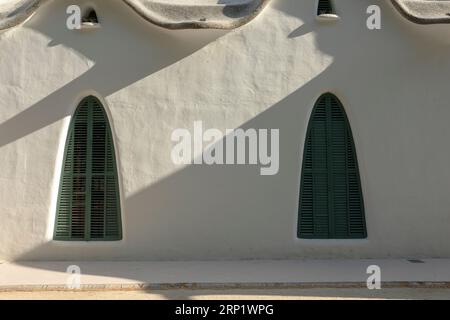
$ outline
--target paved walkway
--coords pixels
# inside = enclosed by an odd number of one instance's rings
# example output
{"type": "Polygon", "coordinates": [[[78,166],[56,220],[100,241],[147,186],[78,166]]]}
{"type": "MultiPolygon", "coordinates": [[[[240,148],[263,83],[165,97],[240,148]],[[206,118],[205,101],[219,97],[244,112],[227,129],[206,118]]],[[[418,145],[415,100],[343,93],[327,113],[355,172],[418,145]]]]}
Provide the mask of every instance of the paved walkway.
{"type": "Polygon", "coordinates": [[[123,290],[119,291],[115,290],[89,291],[85,290],[79,291],[18,291],[0,292],[0,300],[112,300],[225,300],[254,300],[258,301],[269,300],[341,300],[352,299],[352,300],[367,299],[450,299],[450,289],[431,288],[383,288],[380,290],[369,290],[366,288],[328,288],[324,289],[252,289],[245,290],[241,289],[191,290],[176,289],[172,290],[123,290]]]}
{"type": "Polygon", "coordinates": [[[352,288],[365,287],[368,276],[366,272],[368,265],[378,265],[381,269],[381,278],[383,287],[433,287],[446,288],[450,287],[450,259],[427,259],[420,261],[396,260],[316,260],[244,261],[186,262],[17,262],[0,262],[0,291],[59,290],[67,290],[67,282],[70,276],[66,271],[70,265],[80,266],[82,290],[109,290],[126,289],[131,290],[154,289],[260,289],[299,288],[303,289],[314,288],[352,288]]]}

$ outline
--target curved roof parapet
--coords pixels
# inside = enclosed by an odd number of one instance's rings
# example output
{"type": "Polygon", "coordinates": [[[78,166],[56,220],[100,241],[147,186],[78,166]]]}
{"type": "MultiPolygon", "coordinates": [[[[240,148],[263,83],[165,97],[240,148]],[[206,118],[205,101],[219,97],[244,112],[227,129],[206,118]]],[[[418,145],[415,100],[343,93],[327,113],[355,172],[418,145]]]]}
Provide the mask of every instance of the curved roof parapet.
{"type": "MultiPolygon", "coordinates": [[[[223,29],[233,29],[241,26],[249,22],[259,14],[270,0],[122,0],[144,19],[158,26],[169,29],[196,29],[200,28],[223,29]]],[[[19,25],[32,15],[41,5],[50,0],[0,0],[0,30],[4,30],[19,25]]]]}
{"type": "Polygon", "coordinates": [[[419,24],[443,24],[450,23],[450,0],[391,0],[393,4],[404,17],[413,22],[419,24]]]}
{"type": "Polygon", "coordinates": [[[241,26],[249,22],[259,14],[270,0],[155,0],[123,0],[139,14],[145,19],[161,27],[172,29],[196,29],[201,28],[224,29],[233,29],[241,26]]]}
{"type": "Polygon", "coordinates": [[[0,30],[8,29],[17,25],[23,22],[33,14],[38,8],[42,4],[48,0],[0,0],[0,30]]]}

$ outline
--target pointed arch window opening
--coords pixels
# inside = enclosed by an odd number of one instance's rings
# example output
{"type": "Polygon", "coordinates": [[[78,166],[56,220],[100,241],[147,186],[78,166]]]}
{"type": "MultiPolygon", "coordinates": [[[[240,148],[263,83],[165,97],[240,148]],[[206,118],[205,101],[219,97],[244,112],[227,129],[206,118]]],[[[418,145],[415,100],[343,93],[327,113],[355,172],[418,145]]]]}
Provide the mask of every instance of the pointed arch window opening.
{"type": "Polygon", "coordinates": [[[351,129],[344,109],[337,97],[332,94],[328,93],[321,96],[316,103],[310,118],[304,148],[299,199],[298,224],[298,238],[309,239],[361,239],[367,237],[363,196],[361,185],[356,152],[351,129]]]}
{"type": "Polygon", "coordinates": [[[66,143],[59,190],[54,236],[54,240],[67,241],[116,241],[122,239],[121,211],[117,169],[113,137],[106,112],[98,99],[90,95],[82,101],[77,108],[71,120],[66,143]]]}
{"type": "Polygon", "coordinates": [[[87,23],[98,24],[99,22],[97,14],[94,8],[89,8],[83,16],[82,21],[82,23],[87,23]]]}
{"type": "Polygon", "coordinates": [[[334,4],[334,0],[318,0],[316,16],[317,21],[324,21],[322,22],[331,21],[336,21],[340,19],[339,15],[337,15],[334,4]]]}
{"type": "Polygon", "coordinates": [[[97,12],[95,8],[89,7],[85,9],[84,9],[82,14],[81,23],[81,28],[82,30],[99,28],[100,24],[97,12]]]}

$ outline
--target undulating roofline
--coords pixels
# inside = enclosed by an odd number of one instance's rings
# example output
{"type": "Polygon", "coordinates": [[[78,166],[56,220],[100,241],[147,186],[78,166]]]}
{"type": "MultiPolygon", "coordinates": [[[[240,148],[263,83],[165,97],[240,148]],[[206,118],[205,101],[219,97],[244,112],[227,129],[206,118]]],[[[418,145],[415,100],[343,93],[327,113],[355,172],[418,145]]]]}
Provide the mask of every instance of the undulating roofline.
{"type": "MultiPolygon", "coordinates": [[[[147,21],[158,26],[169,29],[196,29],[200,28],[221,29],[233,29],[241,26],[247,23],[256,17],[265,7],[270,0],[223,0],[219,4],[217,0],[122,0],[138,14],[147,21]]],[[[44,3],[56,0],[4,0],[0,5],[0,30],[9,29],[22,23],[37,11],[44,3]]]]}
{"type": "Polygon", "coordinates": [[[446,0],[391,0],[396,9],[406,18],[412,22],[419,24],[443,24],[450,23],[450,1],[446,0]]]}

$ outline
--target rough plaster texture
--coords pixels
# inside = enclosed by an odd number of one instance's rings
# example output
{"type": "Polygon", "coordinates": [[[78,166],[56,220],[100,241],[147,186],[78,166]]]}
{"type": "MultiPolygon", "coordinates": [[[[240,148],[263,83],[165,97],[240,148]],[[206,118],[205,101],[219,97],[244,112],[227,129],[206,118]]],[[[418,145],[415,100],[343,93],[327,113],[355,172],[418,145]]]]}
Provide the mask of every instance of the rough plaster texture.
{"type": "Polygon", "coordinates": [[[383,13],[382,30],[371,31],[366,28],[366,9],[373,1],[339,0],[340,22],[323,24],[315,20],[315,1],[275,0],[250,24],[229,32],[221,30],[190,30],[172,31],[158,28],[136,17],[123,1],[95,1],[103,28],[87,31],[70,31],[65,28],[65,9],[71,1],[50,2],[22,26],[0,33],[0,227],[0,260],[180,260],[317,258],[450,257],[449,233],[450,227],[450,135],[447,75],[450,71],[448,35],[437,26],[421,26],[409,23],[388,2],[380,3],[383,13]],[[344,104],[354,133],[365,199],[368,240],[298,240],[296,233],[300,167],[307,124],[314,103],[321,94],[328,91],[335,93],[344,104]],[[78,102],[87,94],[95,94],[103,100],[114,132],[121,190],[124,240],[119,242],[99,243],[64,243],[51,240],[62,155],[68,122],[78,102]],[[280,172],[274,176],[260,176],[259,166],[175,166],[171,160],[171,132],[177,128],[192,128],[195,120],[203,120],[205,128],[280,128],[280,172]]]}
{"type": "MultiPolygon", "coordinates": [[[[125,3],[144,19],[154,24],[164,28],[173,29],[207,28],[222,29],[231,29],[239,27],[250,21],[258,15],[264,8],[270,0],[157,0],[123,0],[125,3]]],[[[0,0],[0,30],[7,29],[18,25],[34,14],[42,5],[51,0],[0,0]]]]}

